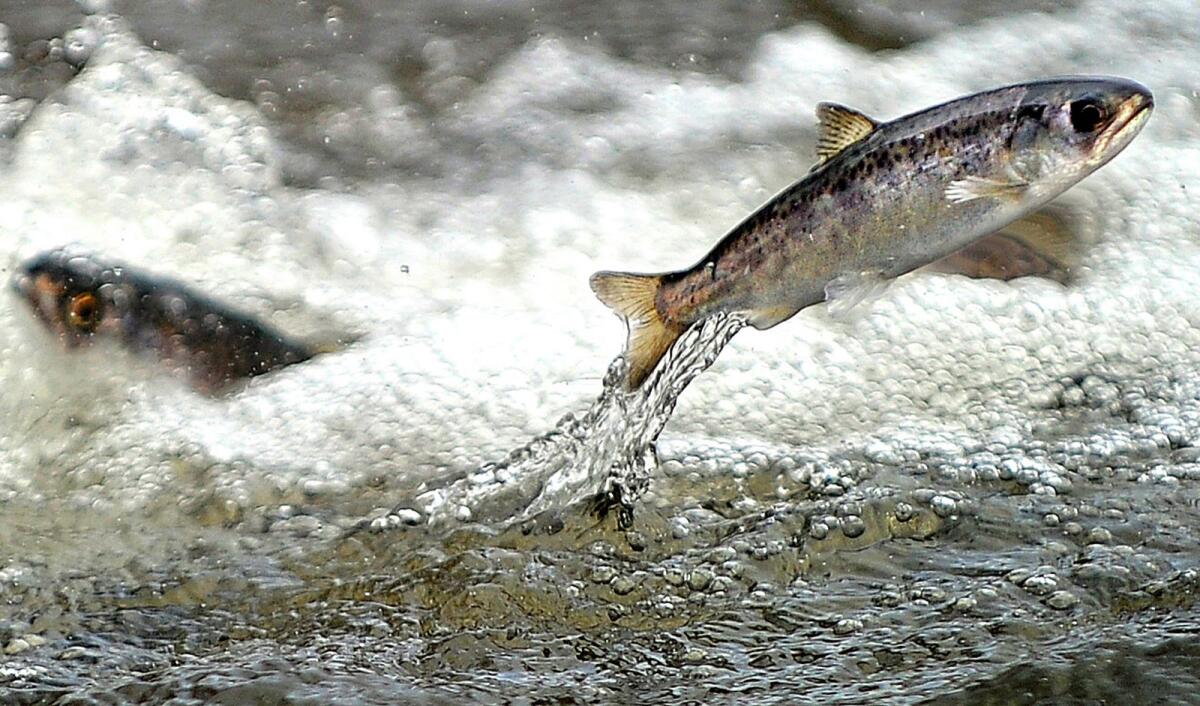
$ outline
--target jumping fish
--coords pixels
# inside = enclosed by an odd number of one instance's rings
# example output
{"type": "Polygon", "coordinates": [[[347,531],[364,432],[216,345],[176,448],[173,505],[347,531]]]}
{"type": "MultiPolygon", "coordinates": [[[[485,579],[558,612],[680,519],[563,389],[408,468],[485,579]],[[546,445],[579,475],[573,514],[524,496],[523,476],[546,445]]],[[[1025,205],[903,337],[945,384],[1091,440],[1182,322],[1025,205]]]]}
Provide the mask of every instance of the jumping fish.
{"type": "Polygon", "coordinates": [[[743,314],[756,329],[769,329],[822,300],[842,309],[879,293],[889,280],[944,258],[975,276],[1000,273],[1007,279],[1024,263],[1035,273],[1055,270],[1060,258],[1028,239],[992,234],[1039,208],[1117,155],[1142,128],[1154,107],[1151,91],[1134,81],[1112,77],[1072,77],[1017,84],[967,96],[888,122],[879,122],[851,108],[831,103],[819,103],[818,161],[808,175],[776,195],[733,229],[702,259],[689,269],[659,274],[598,272],[589,279],[595,295],[628,323],[626,388],[638,388],[672,344],[691,324],[718,312],[743,314]],[[996,262],[1000,258],[1014,261],[1012,269],[996,262]]]}
{"type": "Polygon", "coordinates": [[[55,333],[68,350],[89,344],[97,337],[106,336],[119,340],[130,351],[156,357],[168,367],[185,375],[194,388],[206,394],[218,393],[234,382],[307,360],[323,350],[291,339],[254,318],[204,296],[175,281],[116,264],[106,263],[79,253],[56,250],[35,257],[22,264],[12,280],[12,288],[27,301],[38,318],[55,333]]]}

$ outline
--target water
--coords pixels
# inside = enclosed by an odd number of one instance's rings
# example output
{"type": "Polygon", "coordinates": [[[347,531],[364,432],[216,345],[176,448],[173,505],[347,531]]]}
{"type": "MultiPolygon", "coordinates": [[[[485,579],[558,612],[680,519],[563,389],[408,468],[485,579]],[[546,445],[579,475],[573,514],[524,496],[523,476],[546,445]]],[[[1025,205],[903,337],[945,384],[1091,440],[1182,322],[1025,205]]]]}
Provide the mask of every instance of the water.
{"type": "Polygon", "coordinates": [[[452,24],[444,7],[266,3],[239,14],[220,5],[112,4],[128,18],[84,20],[70,5],[0,6],[13,63],[3,74],[2,262],[68,243],[173,276],[306,337],[359,336],[348,349],[252,382],[243,392],[210,401],[113,347],[70,356],[59,349],[12,297],[0,298],[0,689],[14,703],[1195,703],[1200,332],[1194,286],[1200,20],[1190,2],[1142,8],[1093,1],[1043,15],[1016,6],[1001,17],[930,8],[928,19],[897,3],[885,43],[841,7],[752,5],[745,16],[716,4],[583,31],[595,19],[564,4],[540,21],[513,19],[523,6],[452,24]],[[628,397],[615,389],[623,330],[586,288],[595,269],[665,270],[688,264],[763,199],[808,169],[817,100],[838,100],[884,118],[991,85],[1048,74],[1099,71],[1139,78],[1154,89],[1158,107],[1145,132],[1123,154],[1068,195],[1072,225],[1091,244],[1079,283],[1069,290],[1043,280],[1007,284],[923,274],[899,281],[863,314],[847,323],[828,319],[818,308],[766,333],[712,320],[657,381],[628,397]],[[900,40],[902,17],[928,33],[900,40]],[[650,27],[681,27],[656,44],[650,27]]]}
{"type": "Polygon", "coordinates": [[[697,323],[673,345],[654,372],[640,388],[631,392],[625,390],[626,360],[620,356],[611,364],[603,382],[603,391],[584,414],[567,414],[551,431],[510,452],[505,461],[488,463],[446,486],[425,490],[415,498],[421,509],[404,506],[368,525],[377,531],[401,524],[440,523],[453,519],[468,520],[516,521],[543,512],[553,514],[560,509],[589,498],[628,517],[659,467],[655,444],[684,389],[713,363],[732,337],[748,323],[742,316],[720,313],[697,323]]]}

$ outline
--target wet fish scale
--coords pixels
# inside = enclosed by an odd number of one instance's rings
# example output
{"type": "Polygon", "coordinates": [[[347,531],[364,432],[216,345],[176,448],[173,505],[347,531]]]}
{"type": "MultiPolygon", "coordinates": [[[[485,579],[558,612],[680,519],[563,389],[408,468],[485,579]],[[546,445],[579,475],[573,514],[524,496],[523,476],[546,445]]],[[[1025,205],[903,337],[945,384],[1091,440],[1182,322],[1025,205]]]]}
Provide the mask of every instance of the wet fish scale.
{"type": "MultiPolygon", "coordinates": [[[[807,176],[775,196],[726,235],[705,258],[689,269],[656,275],[604,272],[594,275],[591,283],[599,298],[627,320],[630,328],[626,354],[630,361],[629,387],[638,387],[677,337],[691,324],[719,312],[746,314],[755,328],[766,329],[821,301],[844,299],[848,306],[882,288],[883,282],[950,255],[1032,212],[1115,156],[1139,131],[1154,103],[1148,90],[1133,81],[1114,78],[1075,78],[1024,83],[969,96],[886,123],[878,123],[848,108],[825,103],[818,109],[823,131],[817,147],[822,160],[807,176]]],[[[1037,243],[1009,240],[1003,251],[1017,254],[1037,243]]],[[[966,258],[996,256],[986,249],[973,249],[966,258]]],[[[1026,256],[1024,262],[1055,262],[1054,257],[1026,256]]],[[[1015,271],[992,264],[972,272],[1015,271]]]]}

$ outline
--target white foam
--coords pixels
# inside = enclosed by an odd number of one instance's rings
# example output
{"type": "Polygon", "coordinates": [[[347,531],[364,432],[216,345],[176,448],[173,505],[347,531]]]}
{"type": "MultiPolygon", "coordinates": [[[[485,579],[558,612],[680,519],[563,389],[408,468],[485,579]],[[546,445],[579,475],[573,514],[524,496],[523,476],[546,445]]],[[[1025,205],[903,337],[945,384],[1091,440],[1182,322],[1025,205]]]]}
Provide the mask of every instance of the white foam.
{"type": "MultiPolygon", "coordinates": [[[[1190,61],[1161,61],[1162,52],[1193,55],[1200,44],[1200,9],[1188,1],[1137,9],[1113,0],[1058,13],[1002,18],[896,52],[868,54],[809,26],[769,35],[758,46],[741,82],[627,64],[563,39],[535,41],[497,69],[438,131],[481,146],[477,158],[493,162],[476,183],[451,177],[369,187],[354,195],[296,191],[281,185],[273,139],[252,106],[212,95],[178,61],[140,46],[114,20],[92,20],[103,39],[82,74],[22,126],[0,197],[0,246],[9,268],[32,253],[69,242],[186,281],[303,334],[337,325],[366,335],[349,349],[268,376],[228,399],[202,400],[106,347],[73,357],[59,351],[12,296],[0,297],[0,486],[14,490],[47,473],[117,504],[214,489],[241,503],[253,503],[264,486],[286,495],[314,481],[349,489],[380,476],[399,484],[473,469],[586,405],[625,338],[621,325],[587,290],[587,276],[596,269],[671,269],[688,266],[753,207],[809,168],[816,101],[838,100],[884,118],[1005,81],[1092,70],[1134,77],[1154,88],[1160,109],[1128,151],[1076,189],[1095,212],[1086,225],[1098,243],[1081,286],[1068,292],[1042,281],[1001,285],[933,275],[904,278],[855,322],[839,325],[816,309],[766,333],[744,331],[686,394],[663,439],[670,456],[683,456],[689,448],[751,445],[770,457],[858,444],[885,459],[932,448],[968,455],[986,444],[1028,434],[1040,416],[1033,403],[1060,378],[1101,366],[1188,368],[1200,362],[1196,244],[1200,122],[1190,61]],[[205,472],[181,481],[177,464],[205,472]],[[1025,36],[1052,36],[1031,48],[1025,36]]],[[[389,92],[373,109],[391,113],[408,140],[440,139],[413,120],[400,96],[389,92]]],[[[1147,426],[1200,437],[1200,414],[1177,404],[1147,426]]],[[[1150,431],[1085,440],[1099,453],[1154,438],[1150,431]]]]}

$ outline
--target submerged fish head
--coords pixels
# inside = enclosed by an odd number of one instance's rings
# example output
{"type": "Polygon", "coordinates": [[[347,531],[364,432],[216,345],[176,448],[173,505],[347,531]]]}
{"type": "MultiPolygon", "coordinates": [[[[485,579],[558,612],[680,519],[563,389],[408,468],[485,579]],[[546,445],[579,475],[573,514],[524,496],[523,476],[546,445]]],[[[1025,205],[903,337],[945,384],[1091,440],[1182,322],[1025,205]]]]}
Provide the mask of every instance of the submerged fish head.
{"type": "Polygon", "coordinates": [[[27,302],[37,317],[60,338],[67,347],[74,347],[88,343],[96,333],[104,330],[118,321],[109,286],[111,272],[88,258],[57,250],[40,255],[22,264],[11,281],[12,289],[27,302]]]}
{"type": "Polygon", "coordinates": [[[1030,84],[1017,107],[1016,120],[1008,146],[1010,163],[1014,171],[1033,188],[1033,194],[1048,197],[1058,193],[1102,166],[1124,149],[1143,127],[1153,108],[1153,96],[1145,86],[1128,79],[1104,77],[1083,77],[1047,81],[1030,84]]]}

